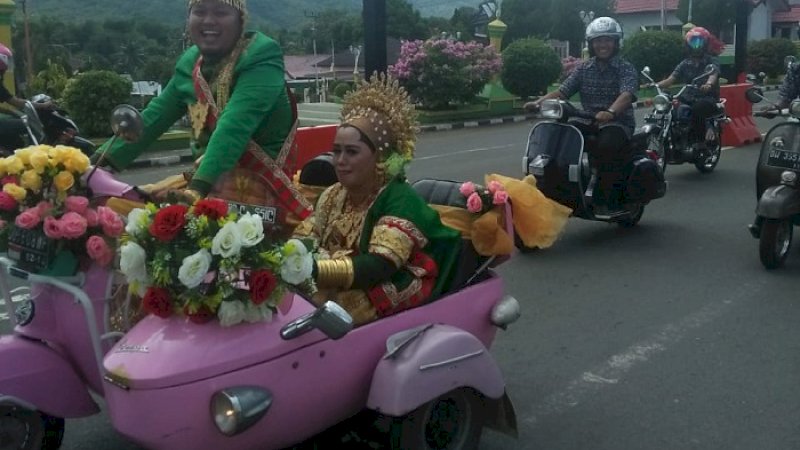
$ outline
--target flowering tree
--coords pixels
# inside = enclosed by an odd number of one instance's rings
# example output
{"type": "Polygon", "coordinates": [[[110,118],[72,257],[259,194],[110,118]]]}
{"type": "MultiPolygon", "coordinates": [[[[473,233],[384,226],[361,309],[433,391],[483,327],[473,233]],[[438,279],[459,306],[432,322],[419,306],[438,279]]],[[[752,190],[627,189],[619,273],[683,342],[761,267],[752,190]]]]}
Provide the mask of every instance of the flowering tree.
{"type": "Polygon", "coordinates": [[[466,103],[473,99],[493,76],[499,73],[502,63],[499,55],[494,48],[475,42],[463,42],[450,39],[432,39],[425,41],[404,41],[401,48],[401,53],[397,63],[389,68],[389,73],[400,81],[414,99],[427,109],[445,109],[452,103],[466,103]]]}

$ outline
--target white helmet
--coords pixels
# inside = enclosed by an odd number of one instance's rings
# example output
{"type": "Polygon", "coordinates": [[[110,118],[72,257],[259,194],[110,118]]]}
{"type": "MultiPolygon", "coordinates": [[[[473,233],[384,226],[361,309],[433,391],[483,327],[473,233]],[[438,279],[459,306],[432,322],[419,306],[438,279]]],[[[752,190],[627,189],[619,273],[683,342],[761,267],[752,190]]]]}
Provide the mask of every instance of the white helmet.
{"type": "Polygon", "coordinates": [[[616,43],[614,54],[618,54],[624,34],[621,26],[616,20],[610,17],[599,17],[590,22],[585,31],[585,37],[590,56],[595,56],[591,45],[591,41],[600,37],[610,37],[615,39],[616,43]]]}

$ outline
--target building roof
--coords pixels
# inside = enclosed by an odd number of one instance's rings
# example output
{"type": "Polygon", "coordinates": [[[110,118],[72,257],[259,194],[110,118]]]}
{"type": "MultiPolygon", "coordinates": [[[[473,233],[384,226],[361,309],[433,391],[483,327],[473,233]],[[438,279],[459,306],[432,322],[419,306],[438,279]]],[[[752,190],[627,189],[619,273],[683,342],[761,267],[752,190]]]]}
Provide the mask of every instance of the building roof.
{"type": "MultiPolygon", "coordinates": [[[[662,0],[617,0],[615,10],[617,14],[626,14],[661,11],[662,0]]],[[[679,0],[665,0],[665,7],[666,11],[674,11],[678,9],[679,0]]]]}
{"type": "Polygon", "coordinates": [[[781,11],[773,13],[773,23],[796,23],[800,22],[800,5],[792,5],[790,9],[786,11],[781,11]]]}

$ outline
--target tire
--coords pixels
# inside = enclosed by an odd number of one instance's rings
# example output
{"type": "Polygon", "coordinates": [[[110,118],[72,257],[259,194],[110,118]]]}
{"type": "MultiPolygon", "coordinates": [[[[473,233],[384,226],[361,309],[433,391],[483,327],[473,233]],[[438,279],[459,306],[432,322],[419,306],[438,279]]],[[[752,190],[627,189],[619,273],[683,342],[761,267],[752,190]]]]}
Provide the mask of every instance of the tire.
{"type": "Polygon", "coordinates": [[[420,450],[446,449],[451,450],[472,450],[477,449],[485,420],[481,405],[482,398],[472,390],[461,388],[443,395],[425,404],[403,417],[395,419],[390,435],[392,449],[401,450],[411,449],[420,450]]]}
{"type": "Polygon", "coordinates": [[[64,432],[64,419],[50,416],[15,405],[7,404],[0,404],[0,436],[4,438],[0,440],[0,450],[31,450],[35,449],[50,450],[56,450],[61,446],[64,432]]]}
{"type": "Polygon", "coordinates": [[[765,219],[761,227],[759,242],[759,253],[760,259],[765,268],[771,270],[781,267],[784,263],[788,254],[792,239],[793,231],[793,225],[791,220],[787,219],[765,219]]]}
{"type": "Polygon", "coordinates": [[[645,207],[644,203],[638,203],[633,206],[629,208],[630,212],[631,212],[629,216],[618,221],[617,225],[622,228],[631,228],[637,225],[642,218],[645,207]]]}
{"type": "Polygon", "coordinates": [[[714,127],[715,141],[714,148],[708,149],[704,153],[704,157],[697,159],[694,163],[697,170],[704,174],[707,174],[713,172],[719,161],[721,154],[721,135],[719,127],[714,127]]]}

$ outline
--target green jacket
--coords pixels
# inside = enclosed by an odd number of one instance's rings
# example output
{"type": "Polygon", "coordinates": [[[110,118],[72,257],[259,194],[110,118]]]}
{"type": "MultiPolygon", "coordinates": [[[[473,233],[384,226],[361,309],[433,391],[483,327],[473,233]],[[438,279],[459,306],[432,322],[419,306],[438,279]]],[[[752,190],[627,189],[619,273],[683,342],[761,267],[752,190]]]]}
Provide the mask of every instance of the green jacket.
{"type": "MultiPolygon", "coordinates": [[[[230,98],[219,118],[214,132],[207,138],[193,143],[192,148],[194,156],[205,155],[192,180],[190,187],[204,194],[208,193],[220,175],[234,168],[244,151],[249,140],[254,139],[272,158],[276,157],[292,126],[292,109],[285,86],[283,53],[276,41],[259,32],[251,32],[246,35],[252,40],[240,57],[234,69],[230,98]]],[[[125,168],[187,112],[187,106],[197,103],[192,75],[195,64],[200,55],[198,47],[193,46],[184,53],[177,62],[174,75],[162,93],[151,101],[143,112],[144,132],[140,140],[132,144],[116,141],[106,155],[106,160],[114,167],[120,170],[125,168]]],[[[203,74],[214,92],[215,86],[214,82],[218,67],[204,60],[203,74]]]]}

